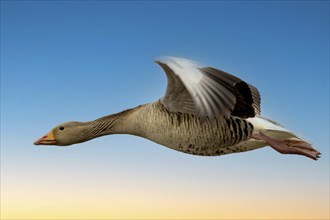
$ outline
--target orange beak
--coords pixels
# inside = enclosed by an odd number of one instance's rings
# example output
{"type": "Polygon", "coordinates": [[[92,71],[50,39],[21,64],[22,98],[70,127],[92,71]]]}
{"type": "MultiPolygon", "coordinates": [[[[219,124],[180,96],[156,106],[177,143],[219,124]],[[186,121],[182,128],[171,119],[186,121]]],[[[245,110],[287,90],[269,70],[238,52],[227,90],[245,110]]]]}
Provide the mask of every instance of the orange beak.
{"type": "Polygon", "coordinates": [[[42,137],[33,143],[36,145],[54,145],[56,143],[53,131],[50,131],[48,134],[42,137]]]}

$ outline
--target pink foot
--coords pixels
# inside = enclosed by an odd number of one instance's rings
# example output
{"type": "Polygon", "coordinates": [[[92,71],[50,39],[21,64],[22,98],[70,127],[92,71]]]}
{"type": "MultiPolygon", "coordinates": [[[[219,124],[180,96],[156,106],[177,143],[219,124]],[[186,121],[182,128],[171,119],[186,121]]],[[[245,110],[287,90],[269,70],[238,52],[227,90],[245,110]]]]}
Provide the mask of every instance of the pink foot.
{"type": "Polygon", "coordinates": [[[294,137],[282,140],[276,140],[272,138],[261,133],[253,133],[252,137],[257,140],[262,140],[266,142],[268,144],[274,149],[280,153],[285,154],[296,154],[306,156],[312,159],[317,160],[320,156],[321,153],[316,150],[312,148],[310,144],[304,141],[294,137]]]}

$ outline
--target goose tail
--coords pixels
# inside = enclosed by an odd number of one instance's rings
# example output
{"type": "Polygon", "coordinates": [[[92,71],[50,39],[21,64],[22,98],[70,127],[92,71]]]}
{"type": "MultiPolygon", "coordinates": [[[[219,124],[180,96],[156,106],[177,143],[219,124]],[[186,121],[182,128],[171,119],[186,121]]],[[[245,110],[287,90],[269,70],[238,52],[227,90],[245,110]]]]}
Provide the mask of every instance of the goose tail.
{"type": "Polygon", "coordinates": [[[295,133],[287,129],[279,123],[267,118],[260,116],[255,117],[247,119],[254,127],[252,138],[260,141],[264,141],[266,145],[268,145],[280,153],[285,154],[293,154],[302,155],[310,158],[316,161],[320,157],[321,153],[313,148],[311,143],[299,136],[295,133]]]}

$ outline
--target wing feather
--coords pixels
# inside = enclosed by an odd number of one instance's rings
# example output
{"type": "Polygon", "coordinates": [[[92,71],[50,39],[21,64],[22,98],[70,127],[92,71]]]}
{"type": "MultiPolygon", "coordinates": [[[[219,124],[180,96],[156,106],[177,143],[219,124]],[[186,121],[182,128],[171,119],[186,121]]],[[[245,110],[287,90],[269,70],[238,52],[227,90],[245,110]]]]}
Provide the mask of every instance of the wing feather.
{"type": "Polygon", "coordinates": [[[166,93],[161,99],[161,103],[171,112],[178,112],[194,114],[204,120],[207,116],[211,121],[216,118],[222,120],[231,116],[236,116],[244,118],[253,117],[257,114],[260,114],[260,95],[257,89],[253,86],[246,83],[240,79],[226,72],[210,67],[202,67],[198,64],[189,60],[181,58],[167,57],[167,58],[155,61],[163,68],[167,76],[168,82],[166,93]]]}

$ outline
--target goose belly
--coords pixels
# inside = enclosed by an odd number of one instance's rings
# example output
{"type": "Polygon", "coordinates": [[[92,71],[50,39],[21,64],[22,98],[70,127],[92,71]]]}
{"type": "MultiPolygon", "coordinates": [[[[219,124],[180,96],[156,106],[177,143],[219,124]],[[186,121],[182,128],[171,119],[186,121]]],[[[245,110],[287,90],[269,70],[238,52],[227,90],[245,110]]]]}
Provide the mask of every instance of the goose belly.
{"type": "Polygon", "coordinates": [[[245,120],[236,117],[232,117],[221,122],[217,121],[211,124],[207,119],[202,124],[196,116],[184,113],[174,113],[164,114],[166,113],[155,116],[149,115],[147,122],[143,128],[143,137],[175,150],[190,154],[206,156],[214,156],[250,150],[253,146],[249,140],[252,134],[253,130],[252,124],[245,120]]]}

